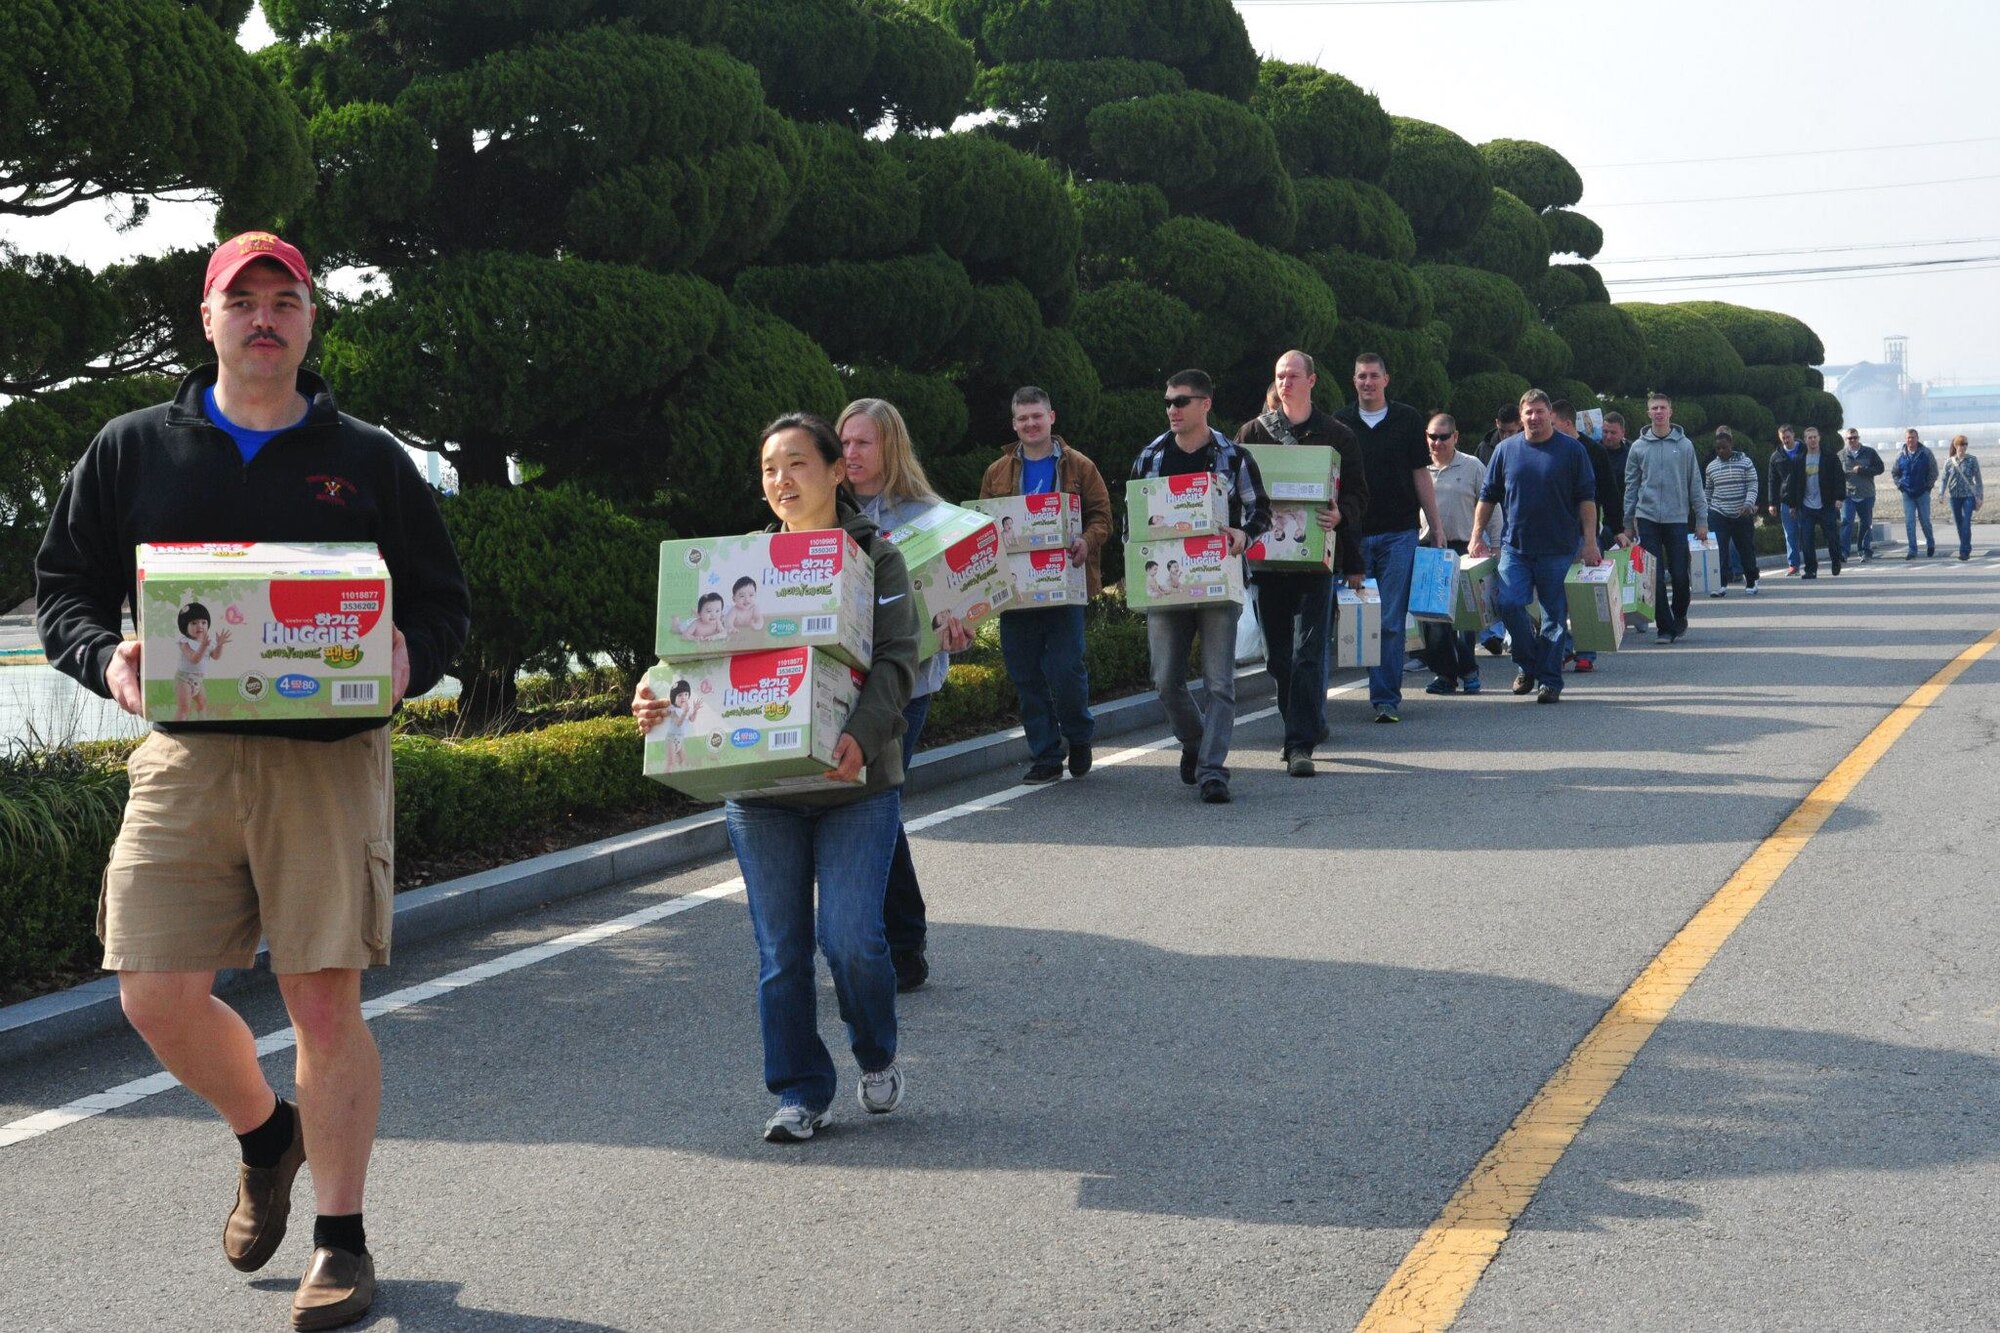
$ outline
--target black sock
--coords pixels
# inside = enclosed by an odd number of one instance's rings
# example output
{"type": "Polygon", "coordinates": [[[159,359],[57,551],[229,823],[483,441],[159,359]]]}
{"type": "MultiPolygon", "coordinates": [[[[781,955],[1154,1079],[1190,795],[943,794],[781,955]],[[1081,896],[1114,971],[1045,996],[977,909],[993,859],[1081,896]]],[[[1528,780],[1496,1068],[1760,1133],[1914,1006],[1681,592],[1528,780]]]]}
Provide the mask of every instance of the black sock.
{"type": "Polygon", "coordinates": [[[290,1145],[294,1136],[295,1107],[279,1097],[271,1115],[264,1123],[247,1134],[238,1135],[242,1161],[250,1167],[267,1169],[276,1165],[290,1145]]]}
{"type": "Polygon", "coordinates": [[[315,1248],[328,1247],[343,1250],[356,1255],[368,1254],[362,1213],[347,1215],[317,1215],[314,1222],[313,1243],[315,1248]]]}

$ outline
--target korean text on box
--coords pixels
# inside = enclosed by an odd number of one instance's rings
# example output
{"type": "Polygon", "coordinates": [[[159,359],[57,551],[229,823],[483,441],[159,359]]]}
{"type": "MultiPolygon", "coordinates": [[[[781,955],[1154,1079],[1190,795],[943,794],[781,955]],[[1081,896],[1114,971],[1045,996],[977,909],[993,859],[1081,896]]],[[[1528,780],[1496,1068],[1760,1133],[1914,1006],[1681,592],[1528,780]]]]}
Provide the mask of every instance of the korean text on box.
{"type": "Polygon", "coordinates": [[[386,564],[373,544],[165,543],[137,547],[138,620],[145,715],[164,723],[245,722],[388,717],[392,710],[393,627],[390,579],[386,564]]]}
{"type": "Polygon", "coordinates": [[[1068,549],[1081,537],[1083,528],[1081,497],[1073,493],[1041,493],[969,501],[965,507],[987,515],[997,524],[1002,552],[1007,553],[1068,549]]]}
{"type": "Polygon", "coordinates": [[[1229,526],[1228,489],[1218,474],[1203,472],[1134,480],[1127,483],[1128,539],[1135,542],[1170,537],[1219,533],[1229,526]]]}
{"type": "Polygon", "coordinates": [[[819,646],[864,671],[872,659],[874,611],[874,564],[843,530],[832,529],[792,533],[783,532],[664,542],[661,546],[656,652],[668,660],[724,656],[781,647],[819,646]]]}
{"type": "Polygon", "coordinates": [[[1229,602],[1240,605],[1246,600],[1242,556],[1230,554],[1228,536],[1217,535],[1132,542],[1126,544],[1126,592],[1128,607],[1143,611],[1229,602]]]}
{"type": "Polygon", "coordinates": [[[645,734],[643,772],[697,799],[709,801],[756,796],[776,796],[845,786],[824,776],[834,766],[833,751],[866,678],[825,650],[804,647],[658,664],[645,677],[655,697],[668,701],[667,720],[645,734]]]}
{"type": "Polygon", "coordinates": [[[1082,606],[1088,599],[1086,566],[1070,559],[1067,552],[1058,550],[1011,554],[1004,557],[1011,581],[1012,600],[1000,609],[1002,613],[1060,606],[1082,606]]]}
{"type": "Polygon", "coordinates": [[[918,661],[926,660],[941,650],[940,636],[947,631],[967,631],[1013,601],[1013,584],[1002,557],[997,526],[988,515],[941,502],[885,536],[903,553],[920,615],[918,661]]]}

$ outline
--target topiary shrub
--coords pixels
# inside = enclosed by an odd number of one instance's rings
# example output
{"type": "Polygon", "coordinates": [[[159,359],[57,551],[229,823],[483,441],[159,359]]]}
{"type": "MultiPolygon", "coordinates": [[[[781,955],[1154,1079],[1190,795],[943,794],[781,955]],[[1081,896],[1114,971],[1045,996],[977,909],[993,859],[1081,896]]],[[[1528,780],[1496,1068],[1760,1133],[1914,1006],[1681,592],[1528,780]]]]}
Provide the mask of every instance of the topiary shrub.
{"type": "Polygon", "coordinates": [[[1629,312],[1608,304],[1584,303],[1563,309],[1553,320],[1554,330],[1572,350],[1572,368],[1578,377],[1612,394],[1641,392],[1651,387],[1644,383],[1647,353],[1646,341],[1638,325],[1629,312]]]}
{"type": "Polygon", "coordinates": [[[975,82],[974,99],[998,115],[989,131],[1018,148],[1043,155],[1072,168],[1086,171],[1093,166],[1086,122],[1089,111],[1102,104],[1188,90],[1181,72],[1160,63],[1119,58],[1088,60],[1034,60],[982,69],[975,82]]]}
{"type": "Polygon", "coordinates": [[[1586,260],[1594,258],[1603,248],[1604,234],[1599,224],[1579,213],[1564,209],[1557,209],[1544,214],[1541,219],[1547,231],[1550,242],[1549,249],[1552,254],[1575,254],[1586,260]]]}
{"type": "Polygon", "coordinates": [[[1815,365],[1825,361],[1824,347],[1816,334],[1801,320],[1779,312],[1754,309],[1717,301],[1691,301],[1677,304],[1674,308],[1704,320],[1726,339],[1744,363],[1756,365],[1796,364],[1815,365]]]}
{"type": "Polygon", "coordinates": [[[1136,259],[1149,243],[1152,233],[1167,217],[1170,209],[1165,196],[1155,185],[1102,181],[1071,184],[1070,191],[1081,232],[1079,267],[1086,280],[1097,284],[1136,274],[1136,259]]]}
{"type": "Polygon", "coordinates": [[[1777,422],[1772,412],[1754,397],[1744,394],[1714,394],[1695,399],[1705,418],[1704,426],[1712,432],[1716,426],[1728,424],[1735,433],[1755,438],[1769,439],[1774,437],[1777,422]]]}
{"type": "Polygon", "coordinates": [[[1293,245],[1302,253],[1336,248],[1404,264],[1414,260],[1417,250],[1415,234],[1408,217],[1380,187],[1356,180],[1321,177],[1302,177],[1295,181],[1300,214],[1293,245]]]}
{"type": "Polygon", "coordinates": [[[1479,269],[1443,263],[1427,263],[1415,268],[1416,276],[1430,292],[1438,317],[1451,327],[1453,353],[1474,349],[1499,352],[1511,347],[1534,318],[1533,309],[1522,289],[1509,279],[1479,269]]]}
{"type": "Polygon", "coordinates": [[[982,64],[994,65],[1038,59],[1057,51],[1074,60],[1119,57],[1169,65],[1182,72],[1190,86],[1239,101],[1247,100],[1256,86],[1259,62],[1242,19],[1229,0],[1171,0],[1167,3],[1138,4],[1130,0],[915,0],[917,7],[937,16],[964,38],[973,41],[982,64]]]}
{"type": "Polygon", "coordinates": [[[1544,325],[1530,323],[1506,354],[1508,368],[1529,380],[1532,384],[1546,388],[1569,374],[1573,361],[1571,349],[1559,335],[1544,325]]]}
{"type": "Polygon", "coordinates": [[[1582,279],[1562,266],[1551,266],[1529,293],[1538,314],[1546,320],[1552,320],[1560,312],[1572,306],[1582,304],[1589,300],[1589,290],[1582,279]]]}
{"type": "Polygon", "coordinates": [[[1161,189],[1177,211],[1200,214],[1231,222],[1242,234],[1280,247],[1292,243],[1299,210],[1295,190],[1281,163],[1271,127],[1242,104],[1199,91],[1101,104],[1086,119],[1093,157],[1102,173],[1115,179],[1150,182],[1161,189]]]}
{"type": "Polygon", "coordinates": [[[861,0],[861,8],[874,22],[878,46],[867,74],[851,99],[851,115],[857,125],[874,126],[887,116],[902,130],[948,129],[968,106],[977,65],[971,45],[916,8],[897,0],[861,0]]]}
{"type": "Polygon", "coordinates": [[[1377,98],[1342,76],[1313,66],[1268,60],[1261,64],[1257,89],[1250,98],[1251,108],[1272,126],[1286,169],[1295,176],[1347,177],[1370,182],[1378,180],[1388,166],[1392,125],[1377,98]]]}
{"type": "Polygon", "coordinates": [[[1541,385],[1550,395],[1553,400],[1567,400],[1578,410],[1602,406],[1599,395],[1592,386],[1582,381],[1565,377],[1541,385]]]}
{"type": "Polygon", "coordinates": [[[1582,197],[1583,185],[1580,175],[1563,155],[1546,145],[1533,141],[1503,138],[1489,141],[1478,146],[1495,186],[1509,192],[1535,213],[1575,205],[1582,197]]]}
{"type": "Polygon", "coordinates": [[[1509,372],[1488,372],[1460,378],[1452,384],[1446,408],[1460,424],[1462,435],[1479,435],[1505,405],[1518,404],[1520,397],[1533,387],[1525,377],[1509,372]]]}
{"type": "Polygon", "coordinates": [[[1494,189],[1492,207],[1469,241],[1443,256],[1449,262],[1476,267],[1509,278],[1526,290],[1533,290],[1547,270],[1550,247],[1548,232],[1541,219],[1528,206],[1505,190],[1494,189]]]}
{"type": "Polygon", "coordinates": [[[1407,266],[1340,249],[1313,252],[1305,258],[1334,292],[1344,316],[1361,318],[1395,328],[1420,328],[1431,321],[1435,313],[1428,290],[1407,266]]]}
{"type": "Polygon", "coordinates": [[[821,265],[789,265],[747,268],[738,273],[732,291],[739,302],[771,311],[811,335],[836,361],[869,360],[915,368],[929,363],[958,333],[975,308],[974,286],[963,265],[943,253],[935,252],[874,261],[837,261],[821,265]]]}
{"type": "Polygon", "coordinates": [[[1797,365],[1748,365],[1744,371],[1741,382],[1741,392],[1766,405],[1797,390],[1823,388],[1823,379],[1818,372],[1809,367],[1797,365]]]}
{"type": "Polygon", "coordinates": [[[1382,187],[1411,220],[1421,254],[1435,255],[1470,242],[1492,206],[1492,180],[1483,157],[1471,144],[1445,128],[1409,117],[1393,117],[1390,163],[1381,180],[1382,187]]]}
{"type": "Polygon", "coordinates": [[[1792,422],[1801,435],[1808,426],[1818,427],[1823,435],[1840,430],[1844,423],[1843,411],[1837,397],[1823,390],[1802,389],[1783,396],[1770,405],[1777,418],[1792,422]]]}
{"type": "Polygon", "coordinates": [[[892,402],[903,416],[919,459],[929,468],[933,461],[962,452],[967,446],[969,412],[963,393],[950,377],[939,374],[920,374],[880,365],[860,364],[842,367],[842,378],[848,401],[871,396],[892,402]]]}
{"type": "Polygon", "coordinates": [[[1574,278],[1584,286],[1586,301],[1599,304],[1611,304],[1608,290],[1602,277],[1592,265],[1585,263],[1551,264],[1549,272],[1553,275],[1557,273],[1574,278]]]}
{"type": "Polygon", "coordinates": [[[1182,300],[1134,280],[1120,280],[1080,296],[1068,326],[1106,384],[1122,387],[1155,386],[1188,364],[1196,337],[1196,313],[1182,300]]]}
{"type": "Polygon", "coordinates": [[[761,256],[766,264],[815,263],[832,260],[885,258],[905,251],[917,237],[924,200],[903,159],[847,126],[832,124],[800,124],[796,131],[802,152],[797,188],[786,224],[761,256]]]}
{"type": "Polygon", "coordinates": [[[1080,228],[1070,196],[1047,162],[984,136],[961,134],[922,138],[898,136],[889,149],[904,160],[923,204],[916,242],[936,247],[961,262],[976,278],[1018,280],[1043,303],[1052,318],[1068,312],[1050,307],[1051,298],[1071,293],[1080,244],[1080,228]]]}
{"type": "Polygon", "coordinates": [[[1062,403],[1056,403],[1059,430],[1097,464],[1114,494],[1114,511],[1135,457],[1144,446],[1167,429],[1162,403],[1162,383],[1142,388],[1108,390],[1102,393],[1090,418],[1064,417],[1062,403]]]}
{"type": "Polygon", "coordinates": [[[1733,392],[1739,385],[1744,363],[1736,351],[1715,327],[1695,313],[1677,306],[1630,302],[1617,306],[1633,317],[1645,339],[1648,352],[1645,373],[1649,388],[1689,395],[1733,392]]]}

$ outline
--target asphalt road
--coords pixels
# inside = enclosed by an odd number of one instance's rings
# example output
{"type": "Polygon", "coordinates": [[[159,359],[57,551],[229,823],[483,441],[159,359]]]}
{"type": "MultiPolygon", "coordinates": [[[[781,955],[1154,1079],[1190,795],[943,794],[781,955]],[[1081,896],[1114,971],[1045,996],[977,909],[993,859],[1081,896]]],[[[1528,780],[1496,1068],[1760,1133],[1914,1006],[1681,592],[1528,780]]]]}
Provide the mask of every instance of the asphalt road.
{"type": "MultiPolygon", "coordinates": [[[[1507,695],[1508,666],[1488,658],[1482,698],[1409,696],[1402,726],[1373,726],[1354,692],[1333,699],[1331,760],[1310,783],[1281,774],[1274,717],[1239,727],[1235,806],[1204,807],[1174,778],[1172,746],[1140,752],[1074,783],[1010,794],[1001,774],[913,802],[911,817],[1002,794],[913,838],[933,917],[933,984],[901,1005],[909,1101],[883,1120],[859,1113],[845,1056],[833,1131],[797,1148],[764,1145],[751,935],[740,898],[725,898],[401,1009],[375,1022],[389,1080],[367,1217],[384,1284],[372,1328],[548,1333],[602,1329],[1211,1329],[1351,1327],[1469,1169],[1640,969],[1853,746],[1940,666],[2000,624],[2000,532],[1985,529],[1975,563],[1886,560],[1810,584],[1774,577],[1763,597],[1698,602],[1682,644],[1631,643],[1549,709],[1507,695]]],[[[2000,652],[1970,668],[1869,774],[1698,980],[1552,1172],[1460,1315],[1461,1329],[1993,1329],[2000,1230],[2000,876],[1993,867],[2000,771],[2000,652]]],[[[179,1088],[0,1151],[0,1326],[10,1330],[278,1329],[308,1249],[304,1214],[270,1270],[246,1280],[215,1252],[233,1186],[233,1143],[207,1110],[179,1088]]],[[[727,862],[561,906],[497,932],[408,948],[368,985],[379,996],[732,878],[727,862]]],[[[0,1125],[154,1072],[150,1055],[127,1033],[0,1072],[0,1125]]],[[[271,994],[241,999],[258,1033],[284,1026],[271,994]]],[[[824,987],[827,1038],[844,1051],[824,987]]],[[[291,1056],[266,1061],[288,1087],[291,1056]]]]}

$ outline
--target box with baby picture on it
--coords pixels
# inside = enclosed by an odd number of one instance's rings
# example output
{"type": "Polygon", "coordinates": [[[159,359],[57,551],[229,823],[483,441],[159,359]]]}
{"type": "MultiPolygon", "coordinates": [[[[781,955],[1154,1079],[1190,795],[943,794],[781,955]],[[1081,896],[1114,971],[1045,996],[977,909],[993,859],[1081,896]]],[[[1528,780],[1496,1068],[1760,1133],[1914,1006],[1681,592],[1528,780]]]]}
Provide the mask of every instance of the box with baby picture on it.
{"type": "Polygon", "coordinates": [[[1006,554],[1069,549],[1082,535],[1083,523],[1081,497],[1073,493],[1045,493],[1005,496],[967,502],[965,507],[990,517],[998,528],[1001,549],[1006,554]]]}
{"type": "Polygon", "coordinates": [[[1070,560],[1066,551],[1053,550],[1005,555],[1012,588],[1012,600],[1001,608],[1001,613],[1058,606],[1083,606],[1088,599],[1087,574],[1084,564],[1070,560]]]}
{"type": "Polygon", "coordinates": [[[866,678],[826,650],[801,647],[658,664],[645,677],[654,697],[668,702],[667,719],[644,735],[644,773],[696,799],[706,801],[789,794],[846,786],[824,775],[835,766],[833,752],[866,678]]]}
{"type": "Polygon", "coordinates": [[[874,611],[874,568],[871,560],[842,529],[667,541],[661,543],[656,652],[666,659],[713,657],[784,647],[818,646],[865,671],[872,658],[874,611]]]}
{"type": "Polygon", "coordinates": [[[141,648],[140,675],[145,715],[150,721],[179,724],[382,718],[393,712],[391,581],[386,564],[372,543],[146,543],[137,547],[137,625],[141,648]]]}
{"type": "Polygon", "coordinates": [[[1322,506],[1333,503],[1338,498],[1339,464],[1337,451],[1329,446],[1266,444],[1240,444],[1255,462],[1265,495],[1274,502],[1309,502],[1322,506]]]}
{"type": "Polygon", "coordinates": [[[1130,480],[1126,486],[1128,540],[1135,542],[1170,537],[1220,533],[1229,526],[1229,489],[1216,473],[1199,472],[1130,480]]]}
{"type": "Polygon", "coordinates": [[[988,515],[941,502],[884,536],[902,552],[909,572],[911,590],[918,607],[920,626],[918,660],[923,662],[941,650],[961,650],[970,645],[971,630],[990,615],[1009,606],[1013,598],[1013,584],[1003,559],[997,526],[988,515]]]}
{"type": "Polygon", "coordinates": [[[1333,533],[1321,527],[1318,516],[1324,506],[1318,503],[1273,501],[1270,507],[1272,522],[1270,530],[1250,545],[1246,552],[1252,569],[1301,570],[1327,570],[1332,568],[1336,546],[1333,533]]]}
{"type": "Polygon", "coordinates": [[[1244,604],[1245,586],[1242,556],[1230,554],[1228,536],[1217,534],[1207,536],[1128,542],[1125,548],[1127,606],[1140,611],[1225,603],[1244,604]]]}

